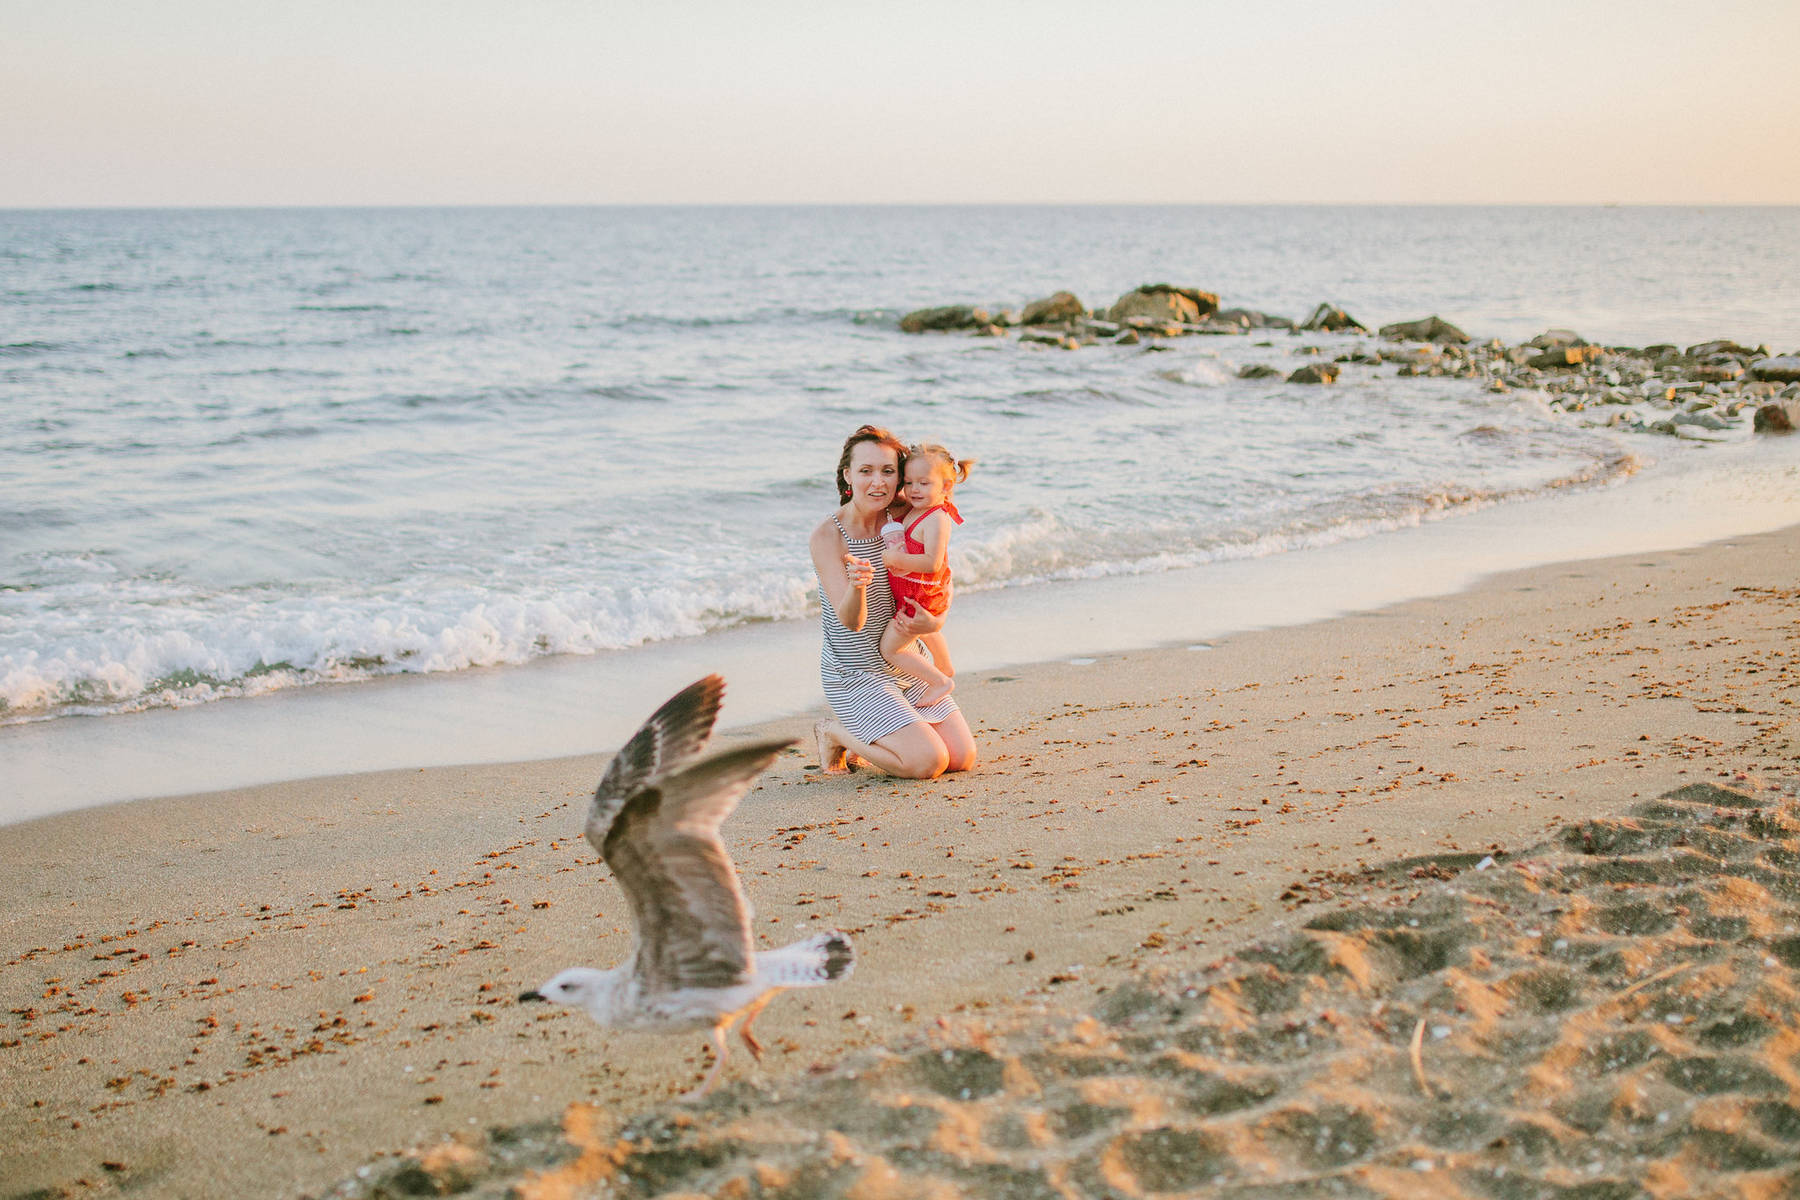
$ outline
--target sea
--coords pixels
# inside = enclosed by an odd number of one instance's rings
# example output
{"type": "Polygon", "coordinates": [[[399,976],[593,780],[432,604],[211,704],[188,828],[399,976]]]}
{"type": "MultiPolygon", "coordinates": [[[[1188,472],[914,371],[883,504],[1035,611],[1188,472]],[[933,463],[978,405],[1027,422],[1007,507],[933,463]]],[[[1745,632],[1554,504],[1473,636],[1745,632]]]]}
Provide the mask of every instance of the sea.
{"type": "MultiPolygon", "coordinates": [[[[1556,412],[1542,393],[1351,365],[1335,387],[1238,379],[1246,363],[1292,367],[1366,346],[1360,337],[1267,331],[1075,350],[897,328],[906,310],[956,302],[1007,310],[1062,289],[1095,308],[1148,281],[1203,288],[1233,305],[1299,318],[1326,301],[1371,327],[1432,314],[1509,345],[1556,327],[1608,345],[1732,340],[1793,353],[1800,338],[1800,208],[1015,207],[650,207],[0,211],[0,821],[88,803],[331,771],[599,749],[648,702],[647,664],[723,662],[787,681],[744,719],[820,702],[807,619],[818,610],[805,539],[836,502],[831,473],[844,436],[867,421],[976,459],[950,555],[962,604],[1011,614],[973,661],[1108,650],[1106,610],[1152,592],[1200,598],[1239,564],[1279,560],[1266,576],[1335,601],[1368,564],[1340,548],[1507,508],[1526,556],[1546,525],[1597,522],[1604,496],[1678,487],[1688,542],[1780,519],[1800,493],[1800,450],[1740,431],[1709,445],[1598,425],[1593,414],[1556,412]],[[508,736],[502,710],[538,693],[547,669],[593,680],[562,741],[508,736]],[[433,710],[425,727],[348,755],[330,723],[401,709],[433,710]]],[[[1486,563],[1467,536],[1433,542],[1456,581],[1486,563]]],[[[1614,501],[1621,528],[1645,521],[1614,501]]]]}

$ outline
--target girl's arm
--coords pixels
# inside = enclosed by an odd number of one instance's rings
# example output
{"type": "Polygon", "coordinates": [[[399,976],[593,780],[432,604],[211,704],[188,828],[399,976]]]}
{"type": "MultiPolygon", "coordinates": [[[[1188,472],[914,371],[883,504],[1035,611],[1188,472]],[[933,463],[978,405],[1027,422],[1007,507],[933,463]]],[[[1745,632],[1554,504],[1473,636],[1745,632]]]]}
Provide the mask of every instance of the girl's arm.
{"type": "Polygon", "coordinates": [[[873,576],[873,564],[849,553],[834,523],[827,519],[809,539],[809,549],[824,592],[841,624],[852,632],[859,631],[867,620],[867,588],[873,576]]]}
{"type": "Polygon", "coordinates": [[[884,553],[884,562],[889,569],[917,575],[934,574],[942,571],[946,565],[951,522],[947,514],[940,511],[931,514],[915,529],[915,535],[925,548],[922,554],[889,551],[884,553]]]}

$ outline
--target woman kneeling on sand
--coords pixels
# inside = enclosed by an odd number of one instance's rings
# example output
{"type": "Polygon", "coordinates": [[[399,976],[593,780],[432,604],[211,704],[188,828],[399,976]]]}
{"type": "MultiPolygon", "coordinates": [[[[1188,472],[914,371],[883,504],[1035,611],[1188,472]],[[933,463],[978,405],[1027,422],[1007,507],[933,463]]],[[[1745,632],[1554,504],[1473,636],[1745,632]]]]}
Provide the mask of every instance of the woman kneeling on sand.
{"type": "MultiPolygon", "coordinates": [[[[837,719],[820,722],[815,728],[822,767],[829,774],[846,772],[850,754],[891,775],[930,779],[946,771],[968,770],[978,758],[974,739],[953,697],[917,708],[908,700],[907,691],[924,687],[899,675],[881,653],[882,632],[896,616],[880,531],[900,493],[905,445],[885,429],[864,425],[845,442],[835,475],[840,505],[810,536],[810,552],[819,581],[823,631],[820,680],[837,719]]],[[[901,628],[919,637],[940,630],[943,619],[916,608],[898,619],[901,628]]]]}

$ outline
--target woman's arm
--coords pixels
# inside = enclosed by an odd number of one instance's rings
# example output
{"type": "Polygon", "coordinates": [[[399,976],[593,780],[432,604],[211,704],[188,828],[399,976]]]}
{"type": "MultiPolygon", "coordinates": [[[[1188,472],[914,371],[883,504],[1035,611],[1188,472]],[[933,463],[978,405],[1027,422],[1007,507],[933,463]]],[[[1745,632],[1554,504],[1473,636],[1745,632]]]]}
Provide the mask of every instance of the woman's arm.
{"type": "Polygon", "coordinates": [[[951,523],[948,515],[940,511],[931,514],[915,529],[915,535],[924,547],[924,553],[916,554],[890,550],[884,552],[884,563],[889,569],[917,575],[936,574],[945,568],[951,523]]]}
{"type": "Polygon", "coordinates": [[[822,588],[842,626],[853,632],[861,630],[867,618],[867,588],[873,577],[873,564],[849,553],[834,523],[828,520],[819,527],[810,538],[809,547],[822,588]]]}

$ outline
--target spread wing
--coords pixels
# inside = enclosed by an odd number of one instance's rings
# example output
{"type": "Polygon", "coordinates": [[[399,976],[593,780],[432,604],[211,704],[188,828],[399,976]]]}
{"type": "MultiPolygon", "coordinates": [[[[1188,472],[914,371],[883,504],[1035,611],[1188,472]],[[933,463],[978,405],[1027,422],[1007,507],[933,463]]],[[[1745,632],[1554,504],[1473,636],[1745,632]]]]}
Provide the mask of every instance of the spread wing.
{"type": "Polygon", "coordinates": [[[759,743],[717,754],[656,779],[627,798],[606,832],[601,851],[631,904],[638,932],[634,971],[646,992],[654,994],[688,988],[724,988],[743,981],[752,960],[751,913],[733,864],[718,835],[719,826],[777,754],[795,742],[791,739],[759,743]]]}
{"type": "Polygon", "coordinates": [[[724,680],[714,673],[688,686],[657,709],[612,760],[596,789],[585,827],[587,839],[603,854],[609,827],[629,798],[655,776],[668,772],[699,753],[705,747],[718,714],[724,688],[724,680]]]}

